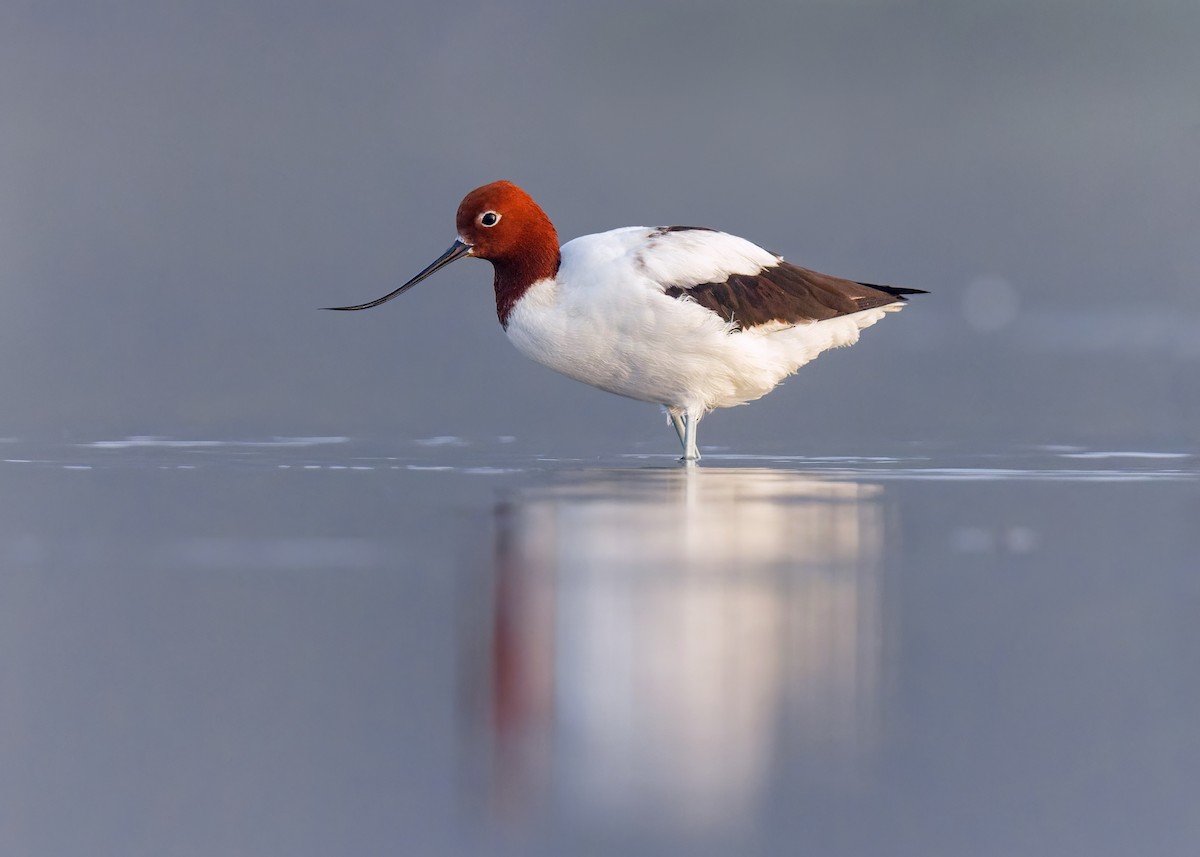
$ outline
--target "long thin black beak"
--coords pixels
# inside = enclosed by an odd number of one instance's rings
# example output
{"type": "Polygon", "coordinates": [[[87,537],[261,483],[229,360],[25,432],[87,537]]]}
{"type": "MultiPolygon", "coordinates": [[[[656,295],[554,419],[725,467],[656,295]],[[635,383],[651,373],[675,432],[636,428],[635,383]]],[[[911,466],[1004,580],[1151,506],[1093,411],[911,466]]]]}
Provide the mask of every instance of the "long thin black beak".
{"type": "Polygon", "coordinates": [[[470,253],[471,246],[459,240],[455,240],[448,250],[431,264],[410,280],[394,291],[376,300],[359,305],[322,308],[327,310],[348,311],[361,310],[376,307],[398,296],[450,263],[470,253]]]}

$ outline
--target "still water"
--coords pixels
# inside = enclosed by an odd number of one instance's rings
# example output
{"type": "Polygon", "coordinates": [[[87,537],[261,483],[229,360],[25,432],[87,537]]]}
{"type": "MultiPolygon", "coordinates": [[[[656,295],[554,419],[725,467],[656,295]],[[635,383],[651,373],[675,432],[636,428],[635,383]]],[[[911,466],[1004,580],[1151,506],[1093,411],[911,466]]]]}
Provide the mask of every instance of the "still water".
{"type": "Polygon", "coordinates": [[[504,438],[478,443],[447,437],[385,443],[345,438],[270,438],[241,442],[159,437],[0,445],[0,853],[17,855],[642,854],[1196,854],[1200,835],[1200,455],[1189,449],[1041,447],[986,451],[919,447],[786,458],[712,455],[690,470],[661,455],[566,461],[504,438]]]}

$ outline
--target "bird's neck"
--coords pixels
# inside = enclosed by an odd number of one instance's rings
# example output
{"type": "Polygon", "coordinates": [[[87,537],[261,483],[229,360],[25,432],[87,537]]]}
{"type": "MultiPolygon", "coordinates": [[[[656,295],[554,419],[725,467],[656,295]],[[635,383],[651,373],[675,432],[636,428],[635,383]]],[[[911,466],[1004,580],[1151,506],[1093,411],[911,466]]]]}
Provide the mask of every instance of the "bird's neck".
{"type": "Polygon", "coordinates": [[[494,285],[497,315],[502,326],[507,329],[510,314],[520,299],[533,284],[546,279],[554,279],[562,263],[556,235],[549,240],[533,246],[526,246],[519,255],[492,260],[494,268],[494,285]]]}

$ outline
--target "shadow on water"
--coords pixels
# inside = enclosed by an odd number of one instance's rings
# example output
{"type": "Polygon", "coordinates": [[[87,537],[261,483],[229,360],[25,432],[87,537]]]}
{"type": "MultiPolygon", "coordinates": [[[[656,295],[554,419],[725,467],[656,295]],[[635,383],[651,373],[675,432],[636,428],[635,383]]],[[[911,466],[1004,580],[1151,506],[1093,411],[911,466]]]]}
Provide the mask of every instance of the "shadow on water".
{"type": "Polygon", "coordinates": [[[838,483],[767,469],[595,471],[557,486],[540,486],[507,496],[495,506],[494,561],[481,614],[468,620],[472,720],[486,768],[483,802],[495,817],[516,824],[551,810],[603,829],[654,829],[691,838],[744,828],[760,816],[781,748],[825,789],[851,786],[876,745],[879,721],[886,535],[884,489],[874,484],[838,483]]]}

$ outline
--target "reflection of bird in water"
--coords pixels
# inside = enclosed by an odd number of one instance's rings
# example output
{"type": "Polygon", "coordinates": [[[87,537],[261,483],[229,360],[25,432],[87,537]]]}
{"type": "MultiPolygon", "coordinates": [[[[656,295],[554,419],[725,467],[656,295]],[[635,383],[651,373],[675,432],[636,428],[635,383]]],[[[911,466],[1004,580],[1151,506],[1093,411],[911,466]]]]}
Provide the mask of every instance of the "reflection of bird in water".
{"type": "Polygon", "coordinates": [[[703,227],[628,227],[578,238],[561,247],[550,219],[524,190],[502,180],[476,189],[465,197],[457,211],[457,238],[446,252],[407,283],[386,296],[364,304],[330,309],[361,310],[385,303],[459,257],[473,256],[493,262],[497,314],[511,341],[526,356],[572,378],[620,395],[665,406],[688,460],[700,459],[696,439],[697,423],[707,412],[756,400],[826,349],[856,343],[860,332],[922,290],[865,284],[821,274],[792,264],[742,238],[703,227]]]}
{"type": "Polygon", "coordinates": [[[806,772],[825,788],[852,775],[871,747],[875,727],[881,633],[880,562],[883,536],[880,491],[876,486],[817,482],[777,472],[718,470],[684,476],[666,471],[619,474],[513,498],[499,511],[492,632],[491,727],[496,798],[510,808],[550,788],[588,815],[667,824],[701,832],[750,820],[780,746],[804,756],[806,772]]]}

